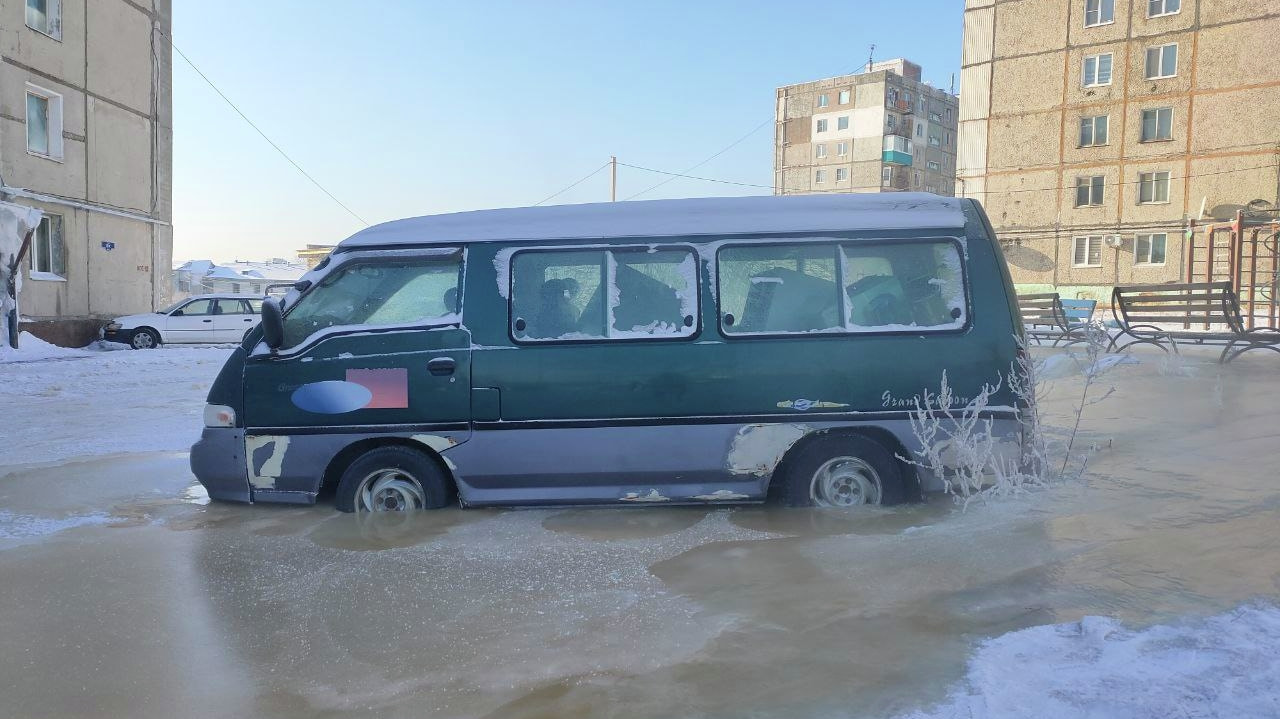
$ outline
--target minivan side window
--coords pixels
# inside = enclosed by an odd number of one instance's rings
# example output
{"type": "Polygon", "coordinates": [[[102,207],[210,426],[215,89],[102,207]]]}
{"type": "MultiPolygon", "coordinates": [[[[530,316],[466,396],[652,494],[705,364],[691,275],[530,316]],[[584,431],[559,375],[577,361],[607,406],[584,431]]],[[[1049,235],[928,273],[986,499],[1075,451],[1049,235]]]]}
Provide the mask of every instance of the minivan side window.
{"type": "Polygon", "coordinates": [[[723,247],[717,255],[721,328],[726,336],[759,334],[951,331],[965,327],[967,307],[960,250],[952,240],[899,242],[864,242],[823,245],[764,245],[723,247]]]}
{"type": "Polygon", "coordinates": [[[625,248],[614,250],[528,250],[515,254],[512,267],[511,335],[519,342],[675,338],[692,336],[696,331],[697,303],[696,255],[688,249],[625,248]]]}
{"type": "Polygon", "coordinates": [[[295,347],[316,332],[332,326],[391,326],[449,319],[459,311],[459,287],[461,272],[461,256],[448,259],[399,259],[392,261],[357,261],[341,267],[321,280],[319,284],[301,298],[288,313],[284,325],[284,347],[295,347]]]}

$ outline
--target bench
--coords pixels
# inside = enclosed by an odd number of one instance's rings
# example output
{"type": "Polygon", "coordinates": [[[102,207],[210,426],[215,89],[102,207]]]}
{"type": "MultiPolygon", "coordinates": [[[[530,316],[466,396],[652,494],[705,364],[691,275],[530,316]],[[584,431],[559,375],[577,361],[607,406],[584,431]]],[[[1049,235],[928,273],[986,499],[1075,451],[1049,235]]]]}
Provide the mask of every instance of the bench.
{"type": "Polygon", "coordinates": [[[1112,311],[1120,331],[1111,340],[1108,351],[1121,351],[1137,344],[1152,344],[1168,351],[1167,342],[1176,353],[1178,340],[1204,344],[1225,344],[1218,361],[1225,364],[1251,349],[1269,349],[1280,353],[1280,329],[1267,327],[1246,329],[1237,298],[1230,282],[1151,285],[1116,286],[1112,292],[1112,311]],[[1126,337],[1131,340],[1121,344],[1126,337]]]}
{"type": "Polygon", "coordinates": [[[1066,339],[1068,345],[1086,340],[1085,329],[1091,318],[1096,305],[1096,300],[1078,300],[1062,299],[1058,293],[1018,295],[1019,308],[1026,330],[1026,338],[1036,340],[1039,345],[1045,340],[1053,340],[1053,346],[1066,339]]]}

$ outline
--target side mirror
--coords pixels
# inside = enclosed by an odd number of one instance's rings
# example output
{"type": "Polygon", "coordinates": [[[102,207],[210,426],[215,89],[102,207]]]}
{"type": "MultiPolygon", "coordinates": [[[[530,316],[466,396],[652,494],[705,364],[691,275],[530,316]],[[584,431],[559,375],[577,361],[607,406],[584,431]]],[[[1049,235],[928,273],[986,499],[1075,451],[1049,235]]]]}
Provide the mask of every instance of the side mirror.
{"type": "Polygon", "coordinates": [[[283,320],[282,309],[278,300],[274,298],[268,298],[263,301],[261,313],[261,322],[263,333],[263,340],[272,351],[279,349],[283,342],[283,320]]]}

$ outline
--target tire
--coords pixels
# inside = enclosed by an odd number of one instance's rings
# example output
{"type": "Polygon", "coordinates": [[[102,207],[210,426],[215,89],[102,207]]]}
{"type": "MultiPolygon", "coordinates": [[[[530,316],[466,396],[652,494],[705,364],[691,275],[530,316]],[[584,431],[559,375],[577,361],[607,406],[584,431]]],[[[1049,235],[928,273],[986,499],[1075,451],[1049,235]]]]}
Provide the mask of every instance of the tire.
{"type": "Polygon", "coordinates": [[[789,506],[849,507],[864,504],[894,505],[906,501],[906,489],[902,465],[886,447],[872,439],[862,436],[827,435],[813,440],[800,447],[796,456],[789,457],[784,469],[782,500],[789,506]]]}
{"type": "Polygon", "coordinates": [[[342,474],[335,496],[335,507],[342,512],[369,511],[406,511],[441,508],[451,503],[453,499],[451,482],[439,465],[423,452],[403,446],[385,446],[372,449],[357,458],[342,474]]]}
{"type": "Polygon", "coordinates": [[[141,328],[135,331],[130,341],[130,346],[134,349],[151,349],[158,348],[161,343],[160,337],[155,330],[148,328],[141,328]]]}

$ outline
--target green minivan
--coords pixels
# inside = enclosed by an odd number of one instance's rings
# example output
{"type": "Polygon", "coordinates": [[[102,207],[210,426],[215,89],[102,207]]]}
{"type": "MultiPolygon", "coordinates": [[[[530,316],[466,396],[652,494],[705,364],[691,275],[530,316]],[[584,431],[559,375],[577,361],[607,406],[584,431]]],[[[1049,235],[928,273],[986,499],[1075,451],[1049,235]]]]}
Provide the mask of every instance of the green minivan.
{"type": "MultiPolygon", "coordinates": [[[[899,503],[943,487],[943,479],[902,460],[922,449],[909,424],[916,397],[946,376],[956,398],[973,397],[1008,371],[1018,354],[1021,326],[1010,276],[989,223],[977,202],[917,192],[690,199],[475,211],[398,220],[367,228],[342,242],[282,298],[264,302],[262,321],[231,355],[210,390],[202,439],[191,448],[191,470],[215,500],[310,503],[330,491],[342,511],[386,511],[442,507],[456,500],[465,506],[630,503],[709,504],[762,501],[772,496],[791,504],[829,506],[899,503]]],[[[1007,447],[1020,448],[1019,400],[1004,386],[983,411],[1007,447]]]]}

